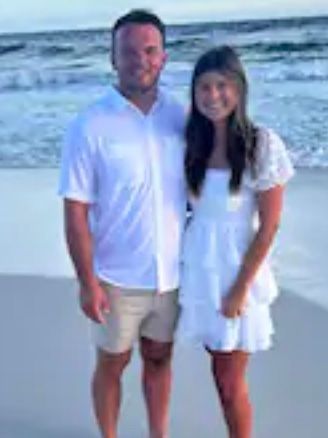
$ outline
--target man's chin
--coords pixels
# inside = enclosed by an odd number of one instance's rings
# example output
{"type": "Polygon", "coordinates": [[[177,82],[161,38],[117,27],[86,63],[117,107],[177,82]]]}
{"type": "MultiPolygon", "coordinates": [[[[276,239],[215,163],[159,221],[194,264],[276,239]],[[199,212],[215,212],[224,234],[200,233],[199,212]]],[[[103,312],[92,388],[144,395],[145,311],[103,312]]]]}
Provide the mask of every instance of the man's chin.
{"type": "Polygon", "coordinates": [[[155,88],[157,87],[158,79],[159,78],[154,78],[151,80],[139,80],[131,81],[130,83],[126,83],[126,87],[125,88],[134,93],[143,94],[147,93],[151,91],[155,88]]]}
{"type": "Polygon", "coordinates": [[[152,91],[157,87],[157,83],[156,82],[154,83],[150,84],[152,85],[147,85],[140,87],[140,91],[138,91],[142,94],[146,94],[152,91]]]}

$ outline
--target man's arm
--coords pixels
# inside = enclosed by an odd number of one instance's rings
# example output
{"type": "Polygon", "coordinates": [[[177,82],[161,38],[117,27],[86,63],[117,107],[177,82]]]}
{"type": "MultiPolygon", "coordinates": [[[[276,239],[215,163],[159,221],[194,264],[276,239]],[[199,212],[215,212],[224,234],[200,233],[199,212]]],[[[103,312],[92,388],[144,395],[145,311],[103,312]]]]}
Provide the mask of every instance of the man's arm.
{"type": "Polygon", "coordinates": [[[104,317],[103,312],[109,311],[108,299],[104,291],[94,273],[93,266],[93,259],[92,255],[93,251],[92,237],[89,227],[88,218],[89,204],[77,201],[65,199],[64,204],[65,232],[67,245],[80,285],[80,299],[81,307],[87,317],[99,323],[104,323],[104,317]]]}

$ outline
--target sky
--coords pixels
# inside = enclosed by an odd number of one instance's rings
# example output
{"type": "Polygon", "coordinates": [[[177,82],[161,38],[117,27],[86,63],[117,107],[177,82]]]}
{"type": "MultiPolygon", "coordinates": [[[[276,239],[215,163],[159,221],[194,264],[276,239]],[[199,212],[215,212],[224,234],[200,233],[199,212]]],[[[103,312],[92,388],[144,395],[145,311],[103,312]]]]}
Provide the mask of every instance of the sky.
{"type": "Polygon", "coordinates": [[[224,21],[245,19],[268,18],[299,16],[328,15],[328,2],[324,0],[237,0],[227,2],[223,0],[146,0],[141,2],[132,0],[74,0],[0,0],[0,33],[8,32],[48,30],[58,29],[95,28],[110,26],[116,18],[132,8],[150,8],[162,18],[167,24],[174,23],[185,23],[199,21],[224,21]]]}

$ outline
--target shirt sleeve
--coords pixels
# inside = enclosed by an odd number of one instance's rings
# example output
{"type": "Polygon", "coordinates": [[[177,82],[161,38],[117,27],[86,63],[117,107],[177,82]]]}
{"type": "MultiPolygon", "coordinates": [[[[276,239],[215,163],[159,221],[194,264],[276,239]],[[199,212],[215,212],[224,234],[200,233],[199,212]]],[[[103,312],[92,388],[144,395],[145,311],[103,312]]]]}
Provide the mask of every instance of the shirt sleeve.
{"type": "Polygon", "coordinates": [[[93,203],[95,199],[95,178],[94,153],[91,140],[84,133],[83,125],[78,118],[69,128],[65,137],[62,153],[59,182],[58,194],[64,198],[87,203],[93,203]]]}
{"type": "Polygon", "coordinates": [[[294,174],[294,169],[289,156],[285,145],[281,138],[272,130],[266,129],[261,129],[259,132],[259,139],[257,149],[257,153],[255,181],[255,190],[260,191],[264,191],[279,185],[285,185],[294,174]]]}

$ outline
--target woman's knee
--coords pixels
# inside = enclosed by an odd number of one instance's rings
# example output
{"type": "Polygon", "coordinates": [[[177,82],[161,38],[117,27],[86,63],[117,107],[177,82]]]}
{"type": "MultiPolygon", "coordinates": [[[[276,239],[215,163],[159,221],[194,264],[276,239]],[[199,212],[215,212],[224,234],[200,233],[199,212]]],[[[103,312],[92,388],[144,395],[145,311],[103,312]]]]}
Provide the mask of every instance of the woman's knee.
{"type": "Polygon", "coordinates": [[[234,364],[228,361],[222,361],[213,359],[212,366],[212,371],[213,375],[218,391],[223,402],[230,403],[235,401],[247,394],[247,385],[245,375],[245,370],[238,367],[234,366],[234,364]]]}
{"type": "Polygon", "coordinates": [[[232,404],[236,402],[245,396],[247,396],[247,385],[245,379],[241,376],[233,372],[227,372],[223,374],[218,374],[216,373],[214,377],[217,385],[218,391],[223,402],[226,403],[232,404]]]}

